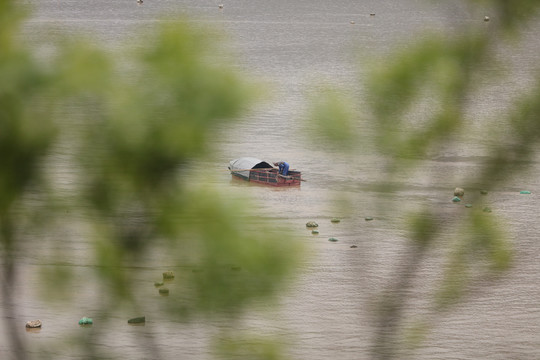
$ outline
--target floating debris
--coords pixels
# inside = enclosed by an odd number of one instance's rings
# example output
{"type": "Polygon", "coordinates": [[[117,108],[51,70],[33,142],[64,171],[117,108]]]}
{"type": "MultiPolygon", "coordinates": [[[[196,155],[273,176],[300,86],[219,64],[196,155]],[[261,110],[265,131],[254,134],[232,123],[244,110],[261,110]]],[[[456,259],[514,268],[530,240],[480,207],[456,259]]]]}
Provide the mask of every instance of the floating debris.
{"type": "Polygon", "coordinates": [[[306,223],[306,227],[318,227],[318,224],[314,221],[310,221],[306,223]]]}
{"type": "Polygon", "coordinates": [[[531,194],[531,191],[523,190],[524,191],[520,191],[520,194],[531,194]]]}
{"type": "Polygon", "coordinates": [[[78,321],[79,325],[92,325],[93,323],[93,322],[92,318],[83,317],[83,318],[78,321]]]}
{"type": "Polygon", "coordinates": [[[136,317],[128,320],[128,323],[131,324],[138,324],[145,323],[145,316],[141,316],[143,317],[136,317]]]}
{"type": "Polygon", "coordinates": [[[167,272],[163,272],[163,279],[167,280],[174,279],[174,273],[171,271],[165,271],[167,272]]]}
{"type": "Polygon", "coordinates": [[[492,212],[491,208],[487,207],[484,207],[483,210],[483,212],[491,213],[492,212]]]}
{"type": "Polygon", "coordinates": [[[355,24],[355,22],[356,21],[352,20],[351,19],[350,24],[355,24]]]}
{"type": "Polygon", "coordinates": [[[465,207],[467,208],[471,208],[474,206],[471,204],[466,204],[465,207]]]}
{"type": "Polygon", "coordinates": [[[224,5],[222,4],[220,4],[218,5],[219,9],[223,9],[224,5]]]}
{"type": "Polygon", "coordinates": [[[42,326],[42,322],[39,320],[32,320],[34,321],[30,321],[26,322],[26,328],[41,328],[42,326]]]}
{"type": "Polygon", "coordinates": [[[489,16],[485,16],[484,19],[485,22],[491,21],[490,20],[489,16]]]}
{"type": "Polygon", "coordinates": [[[459,197],[460,197],[460,198],[464,196],[464,189],[457,187],[456,187],[454,191],[454,196],[459,197]]]}
{"type": "Polygon", "coordinates": [[[164,285],[164,282],[155,282],[154,285],[155,287],[159,287],[164,285]]]}
{"type": "Polygon", "coordinates": [[[374,218],[370,216],[366,216],[368,217],[365,217],[365,221],[372,221],[374,218]]]}
{"type": "Polygon", "coordinates": [[[375,16],[375,13],[370,13],[370,16],[375,16]]]}
{"type": "Polygon", "coordinates": [[[489,194],[488,193],[488,191],[486,190],[480,190],[480,194],[485,195],[489,194]]]}
{"type": "Polygon", "coordinates": [[[339,223],[340,221],[340,219],[338,218],[332,218],[331,221],[333,223],[339,223]]]}
{"type": "Polygon", "coordinates": [[[459,202],[462,200],[458,197],[456,196],[451,200],[454,202],[459,202]]]}
{"type": "Polygon", "coordinates": [[[355,245],[351,245],[350,248],[356,248],[359,246],[355,245]]]}
{"type": "Polygon", "coordinates": [[[328,239],[328,241],[332,242],[336,242],[339,240],[336,238],[332,237],[328,239]]]}
{"type": "Polygon", "coordinates": [[[319,234],[319,231],[317,230],[312,230],[312,232],[310,233],[315,234],[319,234]]]}
{"type": "Polygon", "coordinates": [[[239,266],[232,266],[231,269],[233,271],[240,271],[243,269],[239,266]]]}

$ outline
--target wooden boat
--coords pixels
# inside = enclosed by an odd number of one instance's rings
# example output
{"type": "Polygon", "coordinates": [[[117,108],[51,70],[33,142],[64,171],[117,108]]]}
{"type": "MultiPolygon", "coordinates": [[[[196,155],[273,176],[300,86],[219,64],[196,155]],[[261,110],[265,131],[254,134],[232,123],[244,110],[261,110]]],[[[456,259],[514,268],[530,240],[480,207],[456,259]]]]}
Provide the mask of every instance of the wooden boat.
{"type": "Polygon", "coordinates": [[[300,171],[290,170],[287,175],[283,175],[279,174],[278,169],[274,167],[271,163],[252,157],[244,157],[230,161],[228,168],[232,175],[251,182],[280,187],[291,186],[299,186],[302,180],[300,171]]]}

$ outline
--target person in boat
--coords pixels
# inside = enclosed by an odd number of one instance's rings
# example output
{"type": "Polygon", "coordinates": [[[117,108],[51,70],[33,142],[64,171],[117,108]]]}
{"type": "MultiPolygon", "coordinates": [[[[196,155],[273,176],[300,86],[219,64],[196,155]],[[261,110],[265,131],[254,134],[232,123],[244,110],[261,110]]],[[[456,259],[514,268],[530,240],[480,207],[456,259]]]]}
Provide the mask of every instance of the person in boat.
{"type": "Polygon", "coordinates": [[[279,167],[279,174],[281,174],[285,176],[288,175],[289,168],[289,164],[287,162],[281,161],[279,162],[274,163],[274,165],[279,167]]]}

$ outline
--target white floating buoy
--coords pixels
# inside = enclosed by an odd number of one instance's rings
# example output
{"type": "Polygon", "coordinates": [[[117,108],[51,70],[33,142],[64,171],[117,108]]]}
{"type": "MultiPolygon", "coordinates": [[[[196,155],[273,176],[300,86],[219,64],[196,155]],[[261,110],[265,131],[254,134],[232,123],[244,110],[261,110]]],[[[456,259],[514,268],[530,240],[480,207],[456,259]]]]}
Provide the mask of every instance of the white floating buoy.
{"type": "Polygon", "coordinates": [[[491,19],[487,16],[485,16],[484,18],[484,22],[485,20],[486,22],[490,20],[491,19]]]}
{"type": "Polygon", "coordinates": [[[34,321],[30,321],[26,322],[26,328],[41,328],[42,326],[42,322],[39,320],[32,320],[34,321]]]}

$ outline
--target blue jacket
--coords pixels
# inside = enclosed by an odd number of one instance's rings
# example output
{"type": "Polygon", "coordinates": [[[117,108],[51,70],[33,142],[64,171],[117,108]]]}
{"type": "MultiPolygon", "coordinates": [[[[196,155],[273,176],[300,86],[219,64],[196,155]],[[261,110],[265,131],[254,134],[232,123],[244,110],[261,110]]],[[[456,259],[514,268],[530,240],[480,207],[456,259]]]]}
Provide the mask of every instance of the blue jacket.
{"type": "Polygon", "coordinates": [[[287,162],[281,161],[279,162],[278,163],[279,169],[279,173],[283,175],[287,175],[289,170],[289,164],[287,162]]]}

